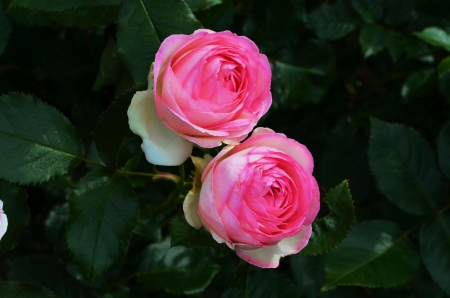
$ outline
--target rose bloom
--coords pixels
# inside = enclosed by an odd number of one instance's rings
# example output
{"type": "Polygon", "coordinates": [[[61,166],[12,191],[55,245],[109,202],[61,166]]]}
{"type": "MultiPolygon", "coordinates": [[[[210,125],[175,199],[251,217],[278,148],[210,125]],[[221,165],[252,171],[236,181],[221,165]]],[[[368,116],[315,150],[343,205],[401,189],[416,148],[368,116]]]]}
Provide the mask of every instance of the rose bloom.
{"type": "Polygon", "coordinates": [[[0,199],[0,240],[6,232],[7,230],[8,222],[6,214],[4,214],[3,207],[3,203],[0,199]]]}
{"type": "Polygon", "coordinates": [[[191,35],[171,35],[163,41],[156,55],[153,69],[154,83],[149,82],[149,87],[154,89],[136,93],[132,101],[128,114],[131,130],[143,138],[143,149],[149,162],[161,165],[178,165],[185,161],[192,152],[193,143],[205,148],[210,148],[226,144],[235,144],[247,137],[258,121],[268,110],[272,101],[270,90],[271,72],[267,56],[260,54],[256,45],[246,37],[237,35],[228,31],[220,32],[202,29],[196,31],[191,35]]]}
{"type": "Polygon", "coordinates": [[[313,157],[305,146],[267,128],[257,128],[247,140],[236,146],[227,146],[206,166],[201,177],[202,186],[200,192],[190,191],[183,205],[187,222],[197,228],[204,226],[218,243],[225,242],[230,248],[235,250],[238,256],[251,264],[264,268],[274,268],[278,266],[280,257],[297,253],[306,246],[311,235],[311,226],[319,210],[320,198],[317,182],[312,175],[313,169],[313,157]]]}

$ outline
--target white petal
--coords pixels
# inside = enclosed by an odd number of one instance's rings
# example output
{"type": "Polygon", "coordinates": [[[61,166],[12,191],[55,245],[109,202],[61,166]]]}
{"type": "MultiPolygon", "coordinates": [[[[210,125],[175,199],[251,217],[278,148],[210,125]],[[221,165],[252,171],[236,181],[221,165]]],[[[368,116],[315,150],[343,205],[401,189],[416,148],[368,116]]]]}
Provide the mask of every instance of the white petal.
{"type": "Polygon", "coordinates": [[[193,144],[171,130],[158,118],[155,106],[154,99],[153,90],[148,90],[137,92],[134,96],[128,110],[129,124],[132,131],[143,139],[142,148],[145,154],[147,161],[153,164],[158,165],[173,166],[182,164],[188,158],[192,151],[193,144]]]}
{"type": "Polygon", "coordinates": [[[261,248],[250,250],[239,248],[236,244],[236,252],[239,257],[252,264],[259,267],[264,268],[274,268],[278,267],[280,258],[289,255],[297,253],[306,246],[308,242],[311,235],[312,229],[311,225],[303,226],[302,230],[296,235],[292,237],[281,240],[278,244],[274,246],[261,248]]]}
{"type": "Polygon", "coordinates": [[[197,212],[198,208],[200,192],[198,191],[189,191],[185,199],[183,204],[183,208],[185,215],[186,221],[193,227],[197,229],[202,228],[203,224],[200,217],[197,212]]]}
{"type": "Polygon", "coordinates": [[[8,222],[6,214],[2,213],[4,214],[0,214],[1,219],[0,220],[0,240],[6,232],[7,230],[8,222]]]}

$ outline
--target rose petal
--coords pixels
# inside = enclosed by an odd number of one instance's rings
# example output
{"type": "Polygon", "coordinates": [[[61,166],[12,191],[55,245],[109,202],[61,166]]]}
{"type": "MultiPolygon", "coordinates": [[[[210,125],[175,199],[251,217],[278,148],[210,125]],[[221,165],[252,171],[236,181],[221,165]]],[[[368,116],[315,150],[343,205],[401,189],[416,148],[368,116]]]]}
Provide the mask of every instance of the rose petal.
{"type": "Polygon", "coordinates": [[[239,257],[252,264],[259,267],[264,268],[274,268],[278,267],[280,258],[289,255],[297,253],[306,246],[308,242],[311,235],[312,229],[311,225],[307,225],[309,226],[304,226],[298,234],[292,237],[281,240],[277,245],[269,247],[260,248],[252,250],[247,250],[236,246],[236,252],[239,257]]]}
{"type": "Polygon", "coordinates": [[[185,199],[183,204],[183,208],[186,220],[191,226],[197,229],[202,228],[203,224],[199,215],[198,214],[198,208],[200,193],[199,191],[189,191],[185,199]]]}
{"type": "Polygon", "coordinates": [[[137,92],[134,96],[128,110],[129,124],[132,131],[143,139],[142,148],[145,154],[147,161],[153,164],[171,166],[182,164],[189,156],[192,152],[193,144],[187,140],[170,130],[157,116],[154,100],[153,90],[147,90],[145,91],[137,92]]]}
{"type": "MultiPolygon", "coordinates": [[[[314,161],[312,156],[310,152],[307,147],[303,145],[292,139],[287,138],[284,134],[276,133],[272,134],[265,130],[264,133],[258,133],[249,138],[239,146],[234,149],[235,150],[229,154],[233,154],[239,151],[241,151],[254,146],[266,146],[274,148],[284,152],[289,155],[293,157],[308,173],[312,174],[314,166],[314,161]]],[[[254,129],[258,131],[260,130],[254,129]]]]}
{"type": "Polygon", "coordinates": [[[0,214],[1,219],[0,220],[0,240],[6,232],[7,230],[8,222],[6,214],[2,213],[4,214],[0,214]]]}
{"type": "Polygon", "coordinates": [[[320,208],[320,194],[319,190],[318,185],[315,179],[311,174],[309,177],[310,181],[310,185],[312,193],[311,204],[310,202],[309,212],[305,219],[303,223],[304,225],[308,225],[312,224],[318,213],[320,208]]]}

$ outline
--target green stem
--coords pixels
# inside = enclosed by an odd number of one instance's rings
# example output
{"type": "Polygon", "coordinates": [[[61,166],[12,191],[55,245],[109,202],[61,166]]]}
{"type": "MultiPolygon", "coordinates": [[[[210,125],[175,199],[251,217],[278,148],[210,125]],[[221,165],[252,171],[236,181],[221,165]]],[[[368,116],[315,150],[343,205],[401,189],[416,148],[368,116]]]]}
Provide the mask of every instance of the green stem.
{"type": "Polygon", "coordinates": [[[106,167],[106,166],[95,162],[83,157],[79,157],[79,159],[87,163],[100,167],[106,167]]]}

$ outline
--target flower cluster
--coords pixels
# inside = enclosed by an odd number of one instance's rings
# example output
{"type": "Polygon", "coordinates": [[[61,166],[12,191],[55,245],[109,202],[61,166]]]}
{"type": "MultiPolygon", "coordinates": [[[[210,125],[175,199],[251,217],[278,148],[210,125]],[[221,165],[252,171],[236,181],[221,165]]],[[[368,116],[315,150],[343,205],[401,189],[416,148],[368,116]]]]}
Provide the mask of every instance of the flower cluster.
{"type": "Polygon", "coordinates": [[[247,38],[227,31],[217,32],[201,29],[190,35],[171,35],[162,43],[149,76],[149,90],[135,93],[128,111],[130,129],[143,139],[142,148],[148,161],[157,165],[180,165],[191,155],[194,144],[205,149],[226,145],[215,157],[193,158],[197,171],[196,183],[187,196],[183,206],[187,222],[195,228],[205,227],[217,242],[224,243],[236,251],[238,256],[250,263],[263,268],[276,268],[281,257],[299,252],[307,244],[311,234],[311,226],[319,210],[319,192],[317,183],[312,175],[314,165],[312,155],[304,145],[268,128],[254,128],[259,120],[268,110],[272,102],[270,89],[271,75],[270,65],[266,56],[260,53],[256,45],[247,38]],[[240,144],[253,131],[252,135],[240,144]]]}

